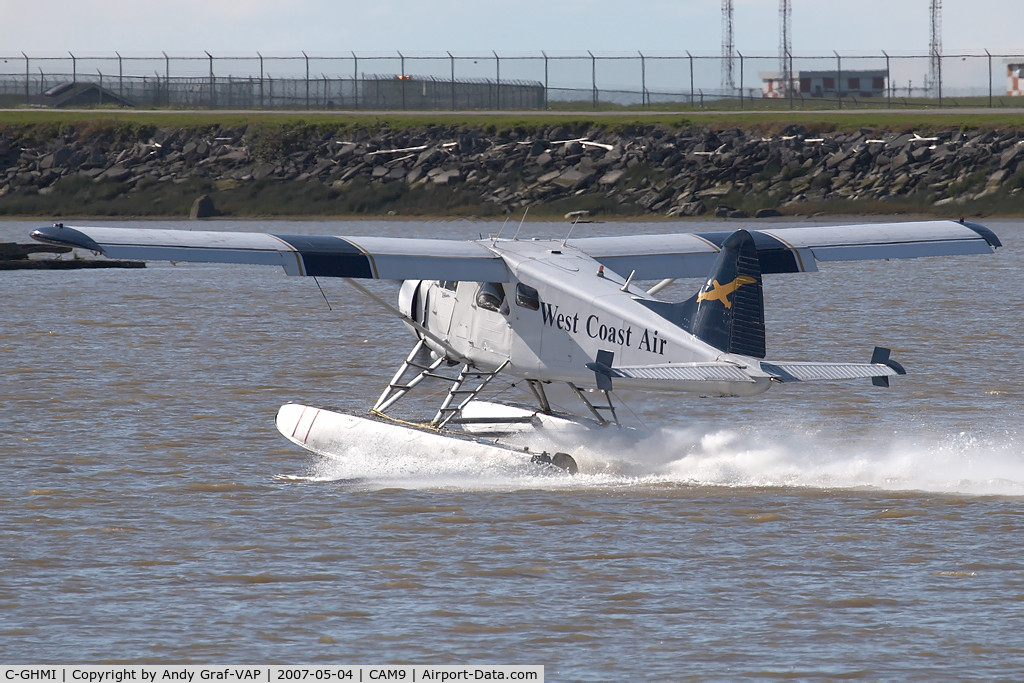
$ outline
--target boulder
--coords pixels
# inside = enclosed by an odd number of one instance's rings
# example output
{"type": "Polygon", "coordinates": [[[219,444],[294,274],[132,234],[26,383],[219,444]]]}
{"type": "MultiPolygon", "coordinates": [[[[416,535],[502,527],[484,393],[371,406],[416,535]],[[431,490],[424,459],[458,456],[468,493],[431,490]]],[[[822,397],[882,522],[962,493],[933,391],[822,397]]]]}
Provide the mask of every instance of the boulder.
{"type": "Polygon", "coordinates": [[[253,178],[256,180],[261,180],[270,176],[274,172],[276,167],[275,164],[267,162],[259,165],[253,172],[253,178]]]}
{"type": "Polygon", "coordinates": [[[132,172],[120,164],[116,164],[102,173],[97,178],[97,180],[104,179],[109,179],[119,182],[128,178],[132,172]]]}
{"type": "Polygon", "coordinates": [[[190,219],[200,219],[213,217],[216,213],[213,201],[208,195],[202,195],[193,202],[190,211],[190,219]]]}
{"type": "Polygon", "coordinates": [[[1024,151],[1024,145],[1019,142],[1003,152],[1000,158],[1000,168],[1007,168],[1015,164],[1018,158],[1024,151]]]}
{"type": "Polygon", "coordinates": [[[769,208],[763,208],[758,210],[755,214],[755,218],[760,218],[777,217],[783,215],[779,211],[769,208]]]}
{"type": "Polygon", "coordinates": [[[610,171],[602,176],[599,181],[599,184],[604,185],[614,185],[624,175],[625,171],[620,169],[621,170],[616,170],[610,171]]]}

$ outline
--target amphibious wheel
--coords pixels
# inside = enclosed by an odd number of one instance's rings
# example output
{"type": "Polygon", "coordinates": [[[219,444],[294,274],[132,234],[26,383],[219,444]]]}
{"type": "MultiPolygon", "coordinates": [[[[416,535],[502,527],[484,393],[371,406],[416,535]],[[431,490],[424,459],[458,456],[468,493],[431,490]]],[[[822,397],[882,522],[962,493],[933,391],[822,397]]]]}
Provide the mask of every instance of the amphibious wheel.
{"type": "Polygon", "coordinates": [[[557,453],[550,459],[553,465],[562,469],[573,475],[578,473],[578,467],[576,461],[569,455],[565,453],[557,453]]]}
{"type": "Polygon", "coordinates": [[[556,467],[565,471],[571,474],[576,474],[578,470],[577,464],[573,458],[569,455],[564,453],[557,453],[552,457],[545,452],[540,454],[536,454],[531,457],[531,462],[540,465],[548,465],[556,467]]]}

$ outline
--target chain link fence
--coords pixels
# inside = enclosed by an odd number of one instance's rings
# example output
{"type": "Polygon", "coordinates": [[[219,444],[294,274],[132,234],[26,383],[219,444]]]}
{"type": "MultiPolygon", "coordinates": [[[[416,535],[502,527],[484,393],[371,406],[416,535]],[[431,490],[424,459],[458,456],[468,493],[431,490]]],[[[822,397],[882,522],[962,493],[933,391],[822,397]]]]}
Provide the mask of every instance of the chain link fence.
{"type": "Polygon", "coordinates": [[[1024,105],[1024,55],[984,53],[942,55],[936,71],[928,54],[824,55],[778,57],[737,53],[734,58],[689,54],[571,55],[542,53],[529,55],[379,54],[332,56],[287,55],[203,56],[75,56],[33,56],[25,54],[0,56],[0,106],[123,106],[192,109],[381,110],[472,110],[653,108],[790,109],[962,107],[1019,107],[1024,105]]]}

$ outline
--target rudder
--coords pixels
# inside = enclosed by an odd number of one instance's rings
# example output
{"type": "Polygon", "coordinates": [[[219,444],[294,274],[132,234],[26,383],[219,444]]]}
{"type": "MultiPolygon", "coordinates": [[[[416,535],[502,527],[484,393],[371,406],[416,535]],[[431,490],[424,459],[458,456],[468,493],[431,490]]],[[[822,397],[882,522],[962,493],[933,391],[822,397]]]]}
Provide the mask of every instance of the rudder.
{"type": "Polygon", "coordinates": [[[766,356],[763,293],[760,265],[753,237],[747,230],[737,230],[725,240],[707,281],[691,299],[678,304],[650,301],[641,302],[659,314],[687,330],[706,343],[725,352],[762,358],[766,356]]]}

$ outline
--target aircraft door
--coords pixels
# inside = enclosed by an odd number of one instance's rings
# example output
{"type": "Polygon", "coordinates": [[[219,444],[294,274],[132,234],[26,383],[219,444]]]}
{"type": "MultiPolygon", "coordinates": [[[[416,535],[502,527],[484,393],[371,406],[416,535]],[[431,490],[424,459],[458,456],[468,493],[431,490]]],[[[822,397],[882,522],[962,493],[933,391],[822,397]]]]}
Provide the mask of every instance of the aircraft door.
{"type": "Polygon", "coordinates": [[[570,336],[570,330],[575,320],[566,316],[559,305],[552,305],[548,302],[542,301],[538,290],[519,281],[509,296],[512,301],[513,315],[515,319],[516,335],[511,344],[516,364],[522,367],[531,367],[542,368],[547,365],[566,366],[572,363],[573,349],[577,346],[570,336]]]}
{"type": "Polygon", "coordinates": [[[503,283],[482,283],[477,287],[473,302],[474,312],[472,317],[473,337],[484,350],[507,357],[510,349],[510,328],[507,316],[511,312],[506,297],[503,283]]]}
{"type": "Polygon", "coordinates": [[[456,290],[458,285],[458,281],[439,281],[432,285],[429,292],[429,304],[428,329],[444,337],[448,336],[456,301],[456,290]]]}

